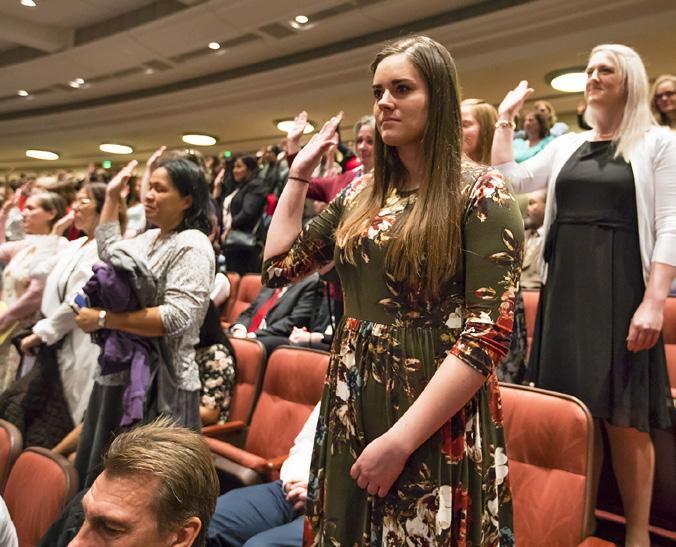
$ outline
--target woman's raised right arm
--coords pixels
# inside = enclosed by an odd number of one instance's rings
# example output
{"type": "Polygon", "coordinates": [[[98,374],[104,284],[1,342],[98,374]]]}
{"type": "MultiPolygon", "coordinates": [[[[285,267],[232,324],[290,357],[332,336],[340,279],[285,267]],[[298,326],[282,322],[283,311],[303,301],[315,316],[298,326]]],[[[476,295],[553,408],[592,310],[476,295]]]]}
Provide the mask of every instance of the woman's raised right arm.
{"type": "Polygon", "coordinates": [[[498,111],[498,121],[496,125],[492,146],[491,163],[494,166],[512,162],[514,158],[513,148],[514,128],[514,119],[522,107],[527,98],[535,91],[528,87],[528,81],[522,80],[517,87],[509,91],[499,106],[498,111]]]}
{"type": "Polygon", "coordinates": [[[325,151],[336,141],[336,129],[342,117],[342,113],[325,123],[321,130],[315,134],[305,147],[299,151],[290,169],[287,182],[277,204],[270,226],[264,252],[264,260],[277,256],[289,251],[296,239],[301,229],[302,217],[307,187],[313,171],[318,164],[325,151]]]}

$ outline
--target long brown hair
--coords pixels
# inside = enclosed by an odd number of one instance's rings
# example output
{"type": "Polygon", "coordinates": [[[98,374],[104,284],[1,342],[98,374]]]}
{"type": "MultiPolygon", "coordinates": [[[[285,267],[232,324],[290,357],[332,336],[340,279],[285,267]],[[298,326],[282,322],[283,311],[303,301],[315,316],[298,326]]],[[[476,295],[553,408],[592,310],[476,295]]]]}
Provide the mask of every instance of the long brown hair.
{"type": "MultiPolygon", "coordinates": [[[[417,197],[409,210],[391,227],[391,239],[387,249],[385,263],[386,270],[396,281],[413,290],[421,290],[425,297],[436,297],[440,287],[457,269],[462,241],[461,226],[461,120],[458,79],[454,62],[446,48],[428,37],[418,36],[401,39],[387,44],[376,56],[370,67],[373,75],[382,60],[391,55],[404,54],[415,66],[427,84],[428,94],[428,117],[422,140],[423,175],[417,197]]],[[[348,262],[354,263],[354,251],[363,232],[384,205],[387,197],[395,188],[400,190],[408,175],[395,147],[387,146],[376,129],[373,180],[356,198],[336,232],[337,244],[348,262]]]]}
{"type": "Polygon", "coordinates": [[[491,165],[491,151],[493,138],[495,131],[495,124],[498,119],[498,114],[496,108],[492,105],[487,103],[481,99],[469,98],[462,101],[461,106],[468,107],[471,111],[479,126],[479,129],[476,148],[472,159],[477,162],[486,165],[491,165]]]}

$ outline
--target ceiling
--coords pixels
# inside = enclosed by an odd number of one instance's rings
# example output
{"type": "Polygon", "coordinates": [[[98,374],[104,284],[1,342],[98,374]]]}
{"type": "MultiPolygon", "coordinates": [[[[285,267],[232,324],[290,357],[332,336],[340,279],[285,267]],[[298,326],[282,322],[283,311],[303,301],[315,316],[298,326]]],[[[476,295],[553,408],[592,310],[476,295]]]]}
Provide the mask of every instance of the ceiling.
{"type": "Polygon", "coordinates": [[[314,120],[322,121],[338,110],[344,110],[346,127],[372,108],[367,65],[384,40],[413,32],[427,34],[446,45],[457,61],[465,96],[478,96],[495,103],[520,79],[528,79],[536,90],[535,97],[549,99],[564,119],[572,113],[581,96],[558,93],[546,84],[544,76],[554,69],[584,64],[589,50],[598,43],[619,41],[639,50],[651,77],[674,70],[676,3],[672,0],[345,0],[61,0],[38,0],[35,8],[22,7],[18,0],[2,0],[0,7],[0,172],[82,167],[89,162],[110,159],[118,163],[129,158],[104,154],[97,149],[102,142],[130,144],[136,151],[131,157],[142,159],[160,145],[180,146],[183,132],[199,132],[216,135],[220,141],[203,152],[249,151],[282,138],[273,122],[306,108],[314,120]],[[26,148],[54,150],[62,157],[53,163],[24,157],[26,148]],[[298,14],[308,15],[311,22],[299,31],[289,23],[298,14]],[[68,81],[82,77],[87,85],[78,89],[69,88],[68,81]],[[218,52],[206,48],[212,40],[224,45],[218,52]],[[29,97],[17,96],[18,89],[28,90],[29,97]]]}

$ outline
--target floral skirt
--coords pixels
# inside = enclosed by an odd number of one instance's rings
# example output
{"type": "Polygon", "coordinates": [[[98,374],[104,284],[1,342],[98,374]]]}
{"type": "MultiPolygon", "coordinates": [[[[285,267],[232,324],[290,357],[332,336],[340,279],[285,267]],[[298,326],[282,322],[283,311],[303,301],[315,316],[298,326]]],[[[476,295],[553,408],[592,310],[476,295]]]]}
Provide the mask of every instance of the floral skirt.
{"type": "Polygon", "coordinates": [[[511,497],[497,377],[492,372],[471,400],[411,455],[398,479],[384,498],[370,495],[350,477],[349,471],[363,449],[373,440],[387,431],[416,399],[453,346],[460,331],[425,327],[401,327],[345,318],[337,332],[321,406],[311,466],[304,545],[417,545],[421,546],[510,545],[514,544],[511,497]]]}

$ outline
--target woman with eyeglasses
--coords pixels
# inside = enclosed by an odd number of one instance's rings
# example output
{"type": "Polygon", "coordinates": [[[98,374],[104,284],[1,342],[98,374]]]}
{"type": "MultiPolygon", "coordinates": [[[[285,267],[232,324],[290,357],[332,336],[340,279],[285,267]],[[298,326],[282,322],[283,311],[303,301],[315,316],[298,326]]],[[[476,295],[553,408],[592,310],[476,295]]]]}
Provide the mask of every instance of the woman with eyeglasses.
{"type": "MultiPolygon", "coordinates": [[[[99,260],[94,232],[99,223],[106,193],[106,183],[94,182],[85,185],[77,194],[73,207],[73,225],[85,235],[71,242],[59,254],[59,259],[47,278],[42,298],[41,312],[45,316],[32,327],[32,334],[22,339],[21,348],[24,353],[44,344],[51,346],[58,343],[57,358],[63,391],[74,426],[81,422],[92,388],[99,350],[98,346],[91,341],[91,336],[78,328],[75,321],[76,314],[72,306],[73,299],[92,274],[92,266],[99,260]]],[[[126,216],[122,207],[119,214],[121,226],[125,224],[126,216]]]]}
{"type": "Polygon", "coordinates": [[[668,74],[659,76],[655,81],[652,87],[651,94],[651,107],[656,120],[661,125],[669,127],[674,131],[676,128],[676,76],[668,74]]]}

